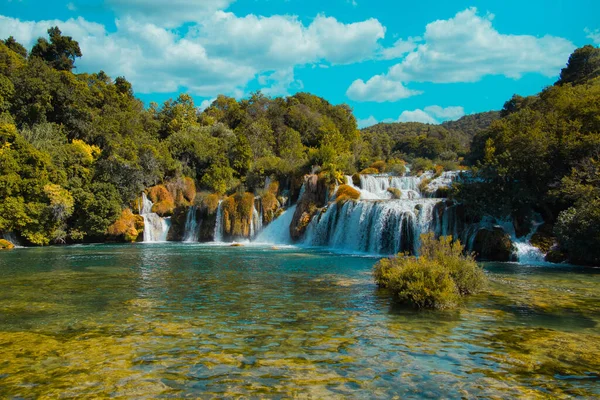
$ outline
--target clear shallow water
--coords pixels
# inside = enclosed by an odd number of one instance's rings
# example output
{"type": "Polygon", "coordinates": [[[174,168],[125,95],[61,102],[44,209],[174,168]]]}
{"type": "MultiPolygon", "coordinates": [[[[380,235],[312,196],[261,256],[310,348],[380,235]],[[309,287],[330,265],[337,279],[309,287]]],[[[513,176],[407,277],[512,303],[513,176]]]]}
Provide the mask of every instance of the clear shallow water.
{"type": "Polygon", "coordinates": [[[470,299],[462,310],[453,313],[417,312],[399,307],[372,283],[371,270],[376,258],[344,256],[310,249],[161,244],[153,245],[109,245],[22,249],[0,253],[0,398],[33,398],[126,396],[136,398],[173,397],[272,397],[357,398],[524,397],[600,397],[600,270],[563,267],[521,266],[514,264],[486,264],[491,283],[488,293],[470,299]]]}

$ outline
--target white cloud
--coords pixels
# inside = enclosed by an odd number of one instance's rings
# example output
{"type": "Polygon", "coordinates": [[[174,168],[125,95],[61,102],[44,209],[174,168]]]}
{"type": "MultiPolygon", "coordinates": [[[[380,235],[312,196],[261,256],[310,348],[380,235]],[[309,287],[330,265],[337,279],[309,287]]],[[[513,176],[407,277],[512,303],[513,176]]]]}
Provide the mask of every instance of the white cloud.
{"type": "Polygon", "coordinates": [[[357,124],[359,129],[361,129],[374,125],[378,123],[378,120],[372,115],[365,119],[357,119],[357,124]]]}
{"type": "Polygon", "coordinates": [[[526,73],[539,73],[548,77],[557,75],[576,45],[565,39],[549,36],[539,38],[527,35],[508,35],[500,33],[492,27],[493,16],[489,14],[483,17],[478,16],[476,8],[470,8],[464,11],[457,13],[455,17],[448,20],[438,20],[427,25],[424,37],[425,43],[418,46],[416,50],[408,54],[402,62],[392,67],[387,75],[403,82],[422,81],[446,83],[451,82],[474,82],[486,75],[503,75],[507,77],[517,79],[526,73]]]}
{"type": "MultiPolygon", "coordinates": [[[[488,75],[501,75],[518,80],[525,73],[538,73],[549,77],[557,75],[576,46],[567,39],[546,35],[542,37],[523,35],[500,34],[492,25],[493,15],[489,14],[482,17],[478,15],[476,8],[469,8],[446,20],[438,20],[427,25],[423,37],[423,41],[405,56],[401,62],[391,67],[385,75],[377,75],[365,84],[362,80],[355,81],[349,89],[353,91],[358,87],[364,93],[374,93],[384,80],[389,88],[395,84],[398,88],[409,82],[431,82],[438,83],[475,82],[488,75]]],[[[406,50],[411,43],[410,39],[406,41],[400,41],[393,47],[382,51],[382,58],[391,58],[406,50]]],[[[403,96],[387,96],[389,101],[399,100],[403,96]]],[[[375,96],[364,96],[363,101],[374,101],[375,96]]]]}
{"type": "MultiPolygon", "coordinates": [[[[423,109],[407,110],[403,111],[397,119],[385,119],[382,121],[387,123],[394,122],[417,122],[431,124],[439,124],[445,121],[458,119],[465,115],[464,108],[460,106],[451,106],[443,108],[443,107],[436,105],[428,106],[423,109]]],[[[378,121],[372,116],[365,120],[358,120],[359,128],[361,128],[361,123],[365,123],[364,127],[376,124],[378,121]]]]}
{"type": "Polygon", "coordinates": [[[590,39],[596,45],[600,45],[600,29],[590,30],[589,28],[585,28],[584,30],[587,35],[586,38],[590,39]]]}
{"type": "Polygon", "coordinates": [[[217,98],[212,98],[210,99],[206,99],[201,102],[200,106],[197,107],[198,111],[201,112],[203,111],[211,105],[216,99],[217,98]]]}
{"type": "Polygon", "coordinates": [[[171,0],[167,1],[163,0],[105,0],[106,5],[111,8],[120,16],[131,17],[139,22],[148,23],[152,23],[161,26],[172,27],[176,27],[188,22],[198,22],[217,11],[225,9],[236,0],[171,0]]]}
{"type": "Polygon", "coordinates": [[[355,80],[347,90],[346,95],[351,99],[357,101],[368,101],[379,102],[394,101],[420,94],[421,92],[406,88],[401,82],[391,80],[382,75],[376,75],[367,81],[366,84],[362,79],[355,80]]]}
{"type": "Polygon", "coordinates": [[[420,109],[415,109],[417,110],[409,111],[407,110],[402,112],[398,119],[398,122],[418,122],[430,124],[438,124],[439,122],[426,112],[420,109]]]}
{"type": "Polygon", "coordinates": [[[206,48],[211,55],[252,63],[260,68],[285,68],[293,65],[313,63],[323,60],[336,64],[345,64],[361,61],[372,57],[379,46],[378,40],[384,37],[385,29],[377,20],[371,19],[361,22],[344,24],[331,17],[317,16],[310,25],[305,26],[294,16],[279,16],[263,17],[250,14],[244,17],[238,17],[232,13],[217,12],[214,16],[196,27],[192,33],[206,48]]]}
{"type": "Polygon", "coordinates": [[[288,96],[290,87],[300,91],[303,87],[302,81],[295,79],[293,68],[288,68],[290,69],[281,70],[268,74],[259,76],[258,83],[263,86],[261,89],[262,93],[268,96],[288,96]]]}
{"type": "MultiPolygon", "coordinates": [[[[80,44],[83,56],[76,64],[80,72],[89,72],[103,70],[113,76],[124,76],[134,84],[134,90],[144,93],[185,91],[205,97],[212,97],[220,93],[239,96],[249,82],[260,76],[269,77],[265,93],[286,94],[288,89],[302,87],[302,83],[294,79],[294,67],[302,65],[339,64],[356,62],[373,57],[378,46],[378,40],[384,36],[385,28],[375,19],[345,25],[332,18],[319,15],[309,25],[305,25],[295,17],[285,16],[262,17],[253,15],[238,17],[231,13],[217,11],[201,23],[193,25],[183,37],[176,31],[147,22],[141,22],[131,17],[124,17],[116,21],[116,32],[108,32],[103,25],[89,22],[81,18],[64,21],[54,20],[33,22],[0,16],[0,38],[12,35],[29,47],[52,26],[59,25],[64,34],[73,36],[80,44]]],[[[135,1],[126,1],[121,5],[126,8],[139,3],[135,1]]]]}
{"type": "Polygon", "coordinates": [[[395,59],[400,58],[404,55],[415,50],[418,45],[417,41],[418,42],[423,40],[419,37],[414,38],[410,36],[407,40],[399,39],[396,41],[392,47],[382,49],[381,54],[381,58],[386,60],[391,59],[395,59]]]}
{"type": "Polygon", "coordinates": [[[444,120],[455,120],[465,115],[464,108],[460,106],[451,106],[444,108],[437,105],[433,105],[424,108],[424,111],[428,114],[434,117],[444,120]]]}

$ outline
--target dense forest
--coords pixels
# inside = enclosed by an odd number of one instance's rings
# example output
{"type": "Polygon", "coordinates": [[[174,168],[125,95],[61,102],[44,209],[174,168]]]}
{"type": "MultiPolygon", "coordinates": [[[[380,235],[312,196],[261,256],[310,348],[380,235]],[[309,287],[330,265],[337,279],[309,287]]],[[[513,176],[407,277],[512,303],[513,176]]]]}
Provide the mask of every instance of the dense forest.
{"type": "Polygon", "coordinates": [[[286,199],[297,197],[304,174],[316,172],[330,184],[341,183],[344,174],[382,172],[403,173],[407,161],[414,171],[468,168],[473,170],[452,193],[455,200],[464,203],[476,219],[487,214],[525,220],[534,212],[541,213],[548,223],[544,231],[549,236],[557,236],[562,250],[582,262],[600,262],[600,253],[581,259],[581,249],[600,249],[600,177],[598,167],[600,144],[600,50],[590,45],[573,53],[558,82],[538,95],[526,98],[515,96],[506,103],[502,111],[477,114],[439,125],[412,123],[379,124],[359,131],[351,108],[345,104],[334,105],[307,92],[273,99],[257,92],[242,100],[220,95],[207,109],[200,111],[190,95],[183,94],[160,105],[152,103],[147,107],[134,96],[132,85],[123,77],[112,78],[103,73],[74,73],[77,58],[82,56],[78,43],[55,27],[48,30],[49,38],[40,38],[30,52],[11,37],[0,42],[0,234],[15,233],[24,243],[40,245],[136,238],[135,212],[140,208],[140,194],[146,190],[160,215],[177,215],[177,208],[201,204],[213,213],[217,202],[229,195],[231,212],[244,202],[245,194],[261,195],[269,216],[286,199]]]}

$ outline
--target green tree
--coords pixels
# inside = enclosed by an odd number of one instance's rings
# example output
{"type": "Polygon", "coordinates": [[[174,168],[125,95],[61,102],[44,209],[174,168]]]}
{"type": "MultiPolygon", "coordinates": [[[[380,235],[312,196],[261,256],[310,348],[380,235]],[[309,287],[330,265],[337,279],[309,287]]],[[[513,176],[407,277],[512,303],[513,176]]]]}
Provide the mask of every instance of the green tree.
{"type": "Polygon", "coordinates": [[[23,45],[16,41],[16,39],[12,36],[10,36],[5,40],[2,42],[10,49],[24,58],[27,58],[27,51],[25,47],[23,45]]]}
{"type": "Polygon", "coordinates": [[[44,38],[38,38],[37,42],[31,50],[31,57],[39,57],[45,61],[56,70],[65,71],[71,71],[74,67],[75,59],[82,56],[78,42],[74,40],[69,36],[63,36],[61,30],[56,26],[48,29],[48,33],[50,41],[44,38]]]}
{"type": "Polygon", "coordinates": [[[566,67],[561,70],[560,78],[556,83],[557,85],[561,85],[569,83],[576,85],[584,83],[600,76],[600,49],[591,45],[587,45],[577,49],[570,56],[566,67]]]}

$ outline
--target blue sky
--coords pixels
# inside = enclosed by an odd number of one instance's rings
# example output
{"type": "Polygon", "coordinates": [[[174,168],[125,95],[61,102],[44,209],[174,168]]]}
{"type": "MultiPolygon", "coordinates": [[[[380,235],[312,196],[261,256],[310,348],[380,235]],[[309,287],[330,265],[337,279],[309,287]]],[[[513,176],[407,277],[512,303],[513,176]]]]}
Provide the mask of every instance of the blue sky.
{"type": "Polygon", "coordinates": [[[333,103],[349,103],[363,126],[380,121],[415,121],[437,123],[471,113],[497,109],[513,94],[530,95],[553,83],[573,50],[585,44],[600,44],[600,2],[593,0],[461,1],[339,0],[68,0],[0,0],[0,39],[12,35],[28,47],[53,24],[79,41],[84,55],[76,64],[81,72],[105,71],[114,77],[121,75],[132,81],[137,95],[145,101],[161,102],[182,92],[189,92],[200,106],[205,106],[219,93],[241,98],[258,89],[272,96],[292,94],[298,91],[307,91],[324,97],[333,103]]]}

